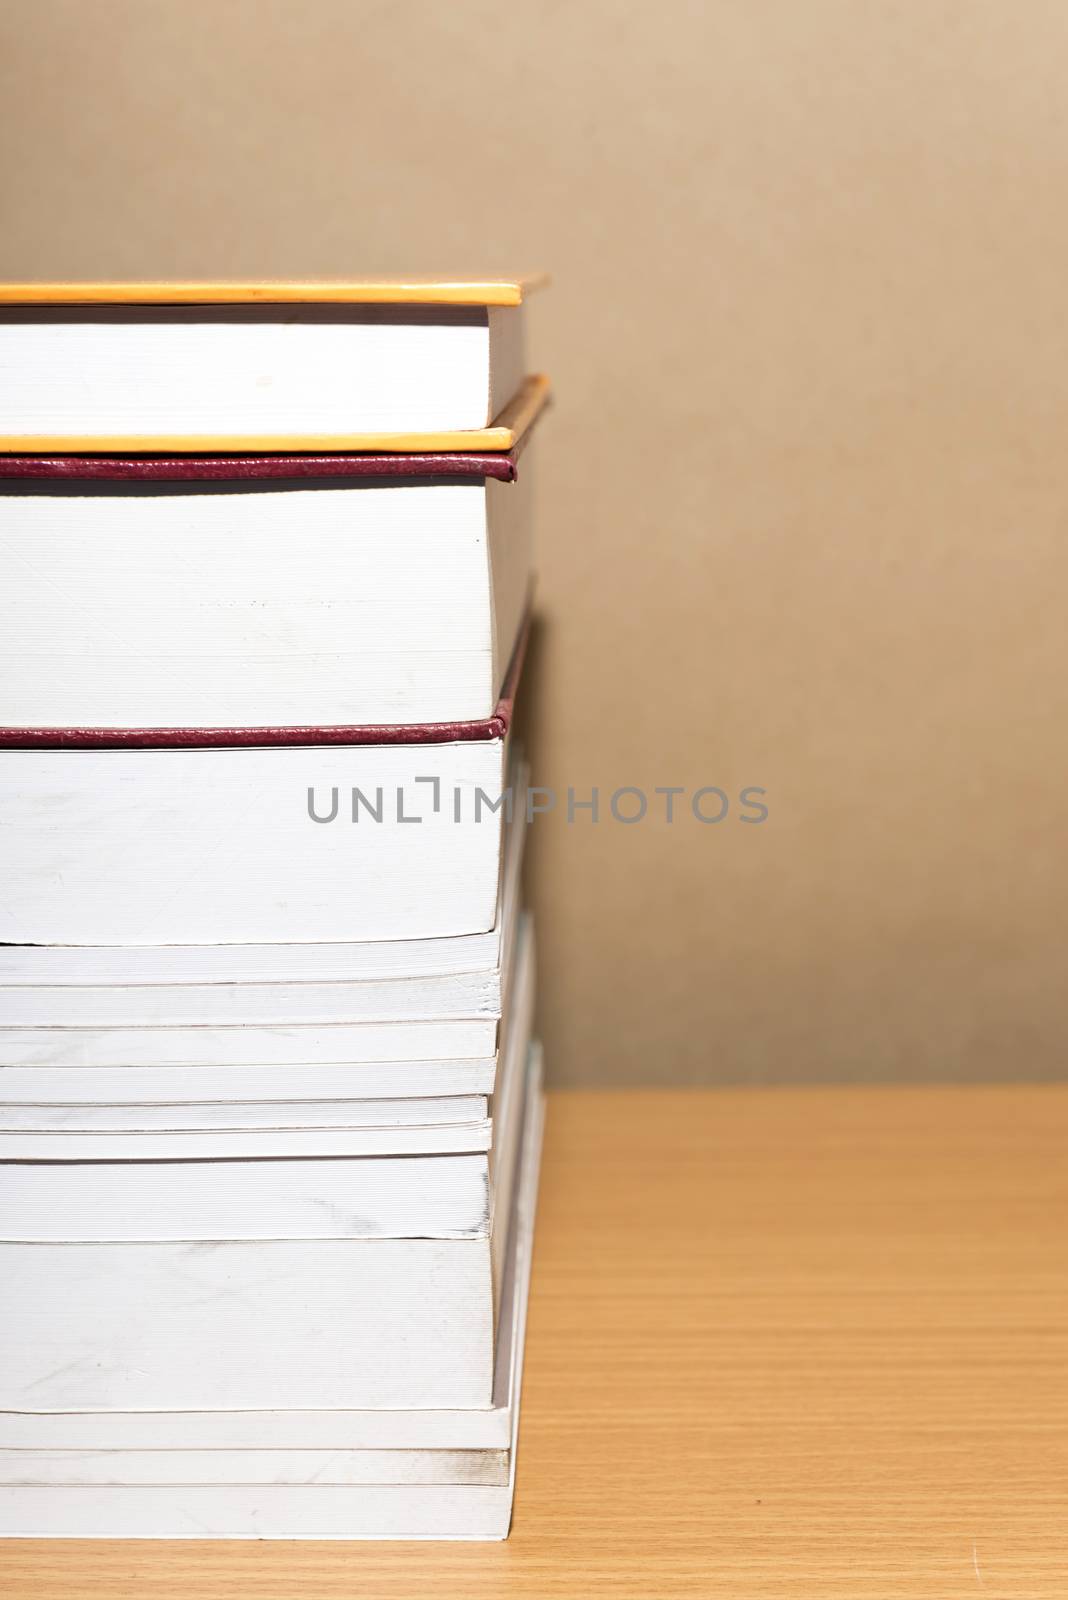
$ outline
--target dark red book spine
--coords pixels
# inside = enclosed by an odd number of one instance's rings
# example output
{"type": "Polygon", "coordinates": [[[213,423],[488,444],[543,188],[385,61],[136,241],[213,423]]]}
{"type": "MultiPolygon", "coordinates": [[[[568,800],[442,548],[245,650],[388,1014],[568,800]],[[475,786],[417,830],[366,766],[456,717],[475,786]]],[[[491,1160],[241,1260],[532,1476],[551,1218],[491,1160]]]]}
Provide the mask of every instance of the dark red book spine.
{"type": "Polygon", "coordinates": [[[235,728],[182,727],[125,729],[72,727],[28,728],[0,727],[0,749],[143,749],[218,748],[284,746],[408,744],[416,745],[501,740],[510,726],[531,627],[529,604],[493,715],[485,720],[465,722],[344,726],[302,726],[235,728]]]}

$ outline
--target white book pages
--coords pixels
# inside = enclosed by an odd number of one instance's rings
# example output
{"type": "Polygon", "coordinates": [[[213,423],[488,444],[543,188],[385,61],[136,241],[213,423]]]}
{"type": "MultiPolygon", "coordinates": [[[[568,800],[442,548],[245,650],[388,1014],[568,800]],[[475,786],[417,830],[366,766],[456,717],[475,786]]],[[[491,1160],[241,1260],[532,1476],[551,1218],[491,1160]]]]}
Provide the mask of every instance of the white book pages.
{"type": "Polygon", "coordinates": [[[343,479],[145,485],[44,479],[5,481],[0,463],[0,726],[114,728],[352,726],[480,721],[493,715],[516,643],[531,582],[530,460],[525,456],[519,480],[343,479]]]}
{"type": "MultiPolygon", "coordinates": [[[[482,1413],[508,1423],[508,1482],[494,1485],[416,1484],[248,1484],[28,1486],[0,1486],[0,1533],[10,1537],[170,1537],[384,1539],[503,1539],[509,1529],[517,1463],[520,1375],[542,1115],[539,1068],[532,1077],[531,1109],[526,1121],[522,1182],[517,1194],[513,1283],[518,1311],[512,1348],[510,1405],[482,1413]]],[[[417,1426],[425,1428],[427,1418],[455,1419],[459,1426],[475,1412],[425,1412],[417,1426]]],[[[11,1417],[0,1414],[0,1437],[9,1439],[11,1417]]],[[[238,1413],[223,1417],[223,1427],[243,1426],[238,1413]]],[[[377,1416],[402,1419],[404,1414],[383,1412],[377,1416]]],[[[376,1413],[348,1413],[348,1417],[374,1417],[376,1413]]],[[[59,1426],[68,1428],[75,1418],[63,1417],[59,1426]]],[[[151,1426],[157,1418],[144,1413],[151,1426]]]]}
{"type": "Polygon", "coordinates": [[[271,1067],[314,1068],[366,1063],[449,1062],[489,1057],[496,1052],[498,1025],[496,1017],[445,1021],[312,1025],[95,1028],[0,1027],[0,1062],[3,1066],[55,1068],[140,1067],[160,1068],[271,1067]]]}
{"type": "MultiPolygon", "coordinates": [[[[472,971],[404,978],[314,981],[310,973],[300,980],[137,983],[0,984],[0,1028],[179,1028],[374,1023],[498,1019],[511,962],[519,911],[519,853],[510,848],[507,863],[510,874],[499,912],[494,965],[472,971]]],[[[522,838],[522,823],[513,826],[509,843],[522,838]]]]}
{"type": "Polygon", "coordinates": [[[522,1175],[516,1194],[515,1223],[511,1226],[498,1317],[492,1405],[483,1409],[366,1409],[166,1411],[155,1409],[128,1411],[0,1410],[0,1449],[53,1451],[133,1449],[273,1451],[280,1450],[500,1450],[509,1448],[517,1408],[530,1277],[531,1251],[542,1121],[540,1049],[533,1046],[524,1113],[522,1175]]]}
{"type": "Polygon", "coordinates": [[[72,1488],[10,1487],[0,1489],[0,1538],[140,1539],[504,1540],[511,1522],[513,1484],[499,1487],[413,1486],[229,1486],[72,1488]]]}
{"type": "MultiPolygon", "coordinates": [[[[212,1133],[196,1133],[188,1108],[152,1107],[156,1119],[187,1122],[184,1130],[137,1129],[137,1108],[110,1108],[113,1122],[123,1112],[127,1126],[120,1132],[0,1132],[0,1238],[22,1242],[117,1242],[302,1238],[489,1236],[499,1191],[507,1205],[514,1188],[514,1166],[522,1122],[526,1064],[533,1020],[534,952],[530,919],[524,920],[492,1121],[395,1125],[335,1126],[325,1119],[299,1126],[240,1124],[241,1107],[196,1108],[202,1121],[213,1115],[218,1125],[212,1133]],[[422,1150],[434,1152],[421,1161],[413,1153],[422,1150]]],[[[491,1264],[496,1282],[507,1233],[499,1229],[492,1239],[491,1264]]]]}
{"type": "Polygon", "coordinates": [[[86,1102],[95,1099],[111,1105],[132,1104],[145,1105],[185,1103],[248,1104],[269,1096],[272,1101],[368,1098],[391,1096],[486,1095],[493,1091],[496,1073],[495,1056],[472,1059],[351,1063],[321,1066],[317,1064],[212,1066],[46,1066],[0,1067],[0,1099],[5,1105],[86,1102]]]}
{"type": "Polygon", "coordinates": [[[501,1005],[500,974],[496,970],[398,982],[261,983],[147,986],[9,987],[0,991],[0,1012],[7,1027],[68,1027],[87,1028],[145,1026],[269,1026],[275,1023],[302,1025],[369,1022],[401,1022],[425,1019],[499,1017],[501,1005]]]}
{"type": "MultiPolygon", "coordinates": [[[[378,1128],[397,1129],[480,1122],[489,1116],[486,1096],[448,1095],[439,1097],[366,1100],[304,1100],[231,1103],[224,1100],[193,1103],[32,1103],[0,1104],[0,1129],[11,1132],[74,1133],[119,1132],[135,1135],[160,1132],[345,1129],[378,1128]]],[[[87,1089],[92,1082],[89,1072],[82,1072],[87,1089]]]]}
{"type": "Polygon", "coordinates": [[[320,1487],[367,1485],[508,1485],[510,1474],[509,1450],[251,1450],[238,1451],[189,1449],[172,1451],[154,1448],[145,1450],[70,1451],[0,1450],[0,1486],[100,1487],[230,1485],[312,1485],[320,1487]]]}
{"type": "Polygon", "coordinates": [[[9,987],[118,986],[337,983],[407,984],[408,980],[484,975],[506,965],[505,931],[513,926],[520,902],[521,868],[526,837],[525,810],[528,769],[518,751],[509,778],[515,797],[511,821],[505,820],[504,863],[494,924],[488,932],[448,937],[338,943],[77,946],[63,945],[0,945],[0,1021],[9,987]]]}
{"type": "Polygon", "coordinates": [[[0,1163],[0,1237],[7,1241],[66,1244],[106,1241],[327,1239],[484,1238],[490,1234],[490,1197],[485,1153],[468,1155],[353,1159],[198,1160],[157,1162],[96,1160],[86,1164],[0,1163]]]}
{"type": "Polygon", "coordinates": [[[500,800],[506,768],[503,740],[447,744],[206,749],[6,749],[0,752],[0,870],[5,888],[0,914],[0,936],[9,943],[122,944],[331,941],[463,935],[488,931],[496,918],[501,858],[502,814],[489,808],[500,800]]]}
{"type": "Polygon", "coordinates": [[[5,1163],[194,1162],[215,1162],[227,1156],[240,1159],[393,1157],[421,1153],[464,1153],[490,1150],[492,1127],[489,1117],[475,1122],[406,1127],[356,1128],[273,1128],[158,1131],[74,1131],[40,1132],[0,1130],[0,1167],[5,1163]]]}
{"type": "Polygon", "coordinates": [[[6,378],[0,393],[0,434],[14,436],[282,435],[288,438],[366,432],[431,432],[483,429],[518,391],[525,370],[522,308],[305,304],[237,305],[2,308],[0,312],[0,363],[6,378]]]}

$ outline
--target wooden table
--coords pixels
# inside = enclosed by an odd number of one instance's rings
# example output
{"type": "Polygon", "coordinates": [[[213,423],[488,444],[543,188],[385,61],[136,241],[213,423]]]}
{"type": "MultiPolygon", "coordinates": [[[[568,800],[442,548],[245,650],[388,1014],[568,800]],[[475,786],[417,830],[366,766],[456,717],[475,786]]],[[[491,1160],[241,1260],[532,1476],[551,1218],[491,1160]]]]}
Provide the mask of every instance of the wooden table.
{"type": "Polygon", "coordinates": [[[562,1093],[552,1097],[540,1214],[514,1532],[507,1545],[181,1544],[7,1543],[0,1552],[0,1590],[5,1596],[300,1600],[318,1596],[421,1600],[680,1596],[820,1600],[826,1597],[1068,1596],[1068,1086],[562,1093]]]}

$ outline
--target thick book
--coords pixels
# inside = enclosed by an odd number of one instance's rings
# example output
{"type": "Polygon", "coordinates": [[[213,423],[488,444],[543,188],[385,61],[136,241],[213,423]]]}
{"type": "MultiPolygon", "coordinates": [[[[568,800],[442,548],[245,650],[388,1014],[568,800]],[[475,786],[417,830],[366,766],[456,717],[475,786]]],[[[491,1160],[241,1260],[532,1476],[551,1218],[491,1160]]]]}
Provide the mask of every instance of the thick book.
{"type": "Polygon", "coordinates": [[[519,901],[519,870],[525,838],[523,798],[527,780],[526,768],[516,770],[516,798],[512,822],[505,822],[505,863],[496,918],[489,931],[446,939],[430,938],[314,944],[277,943],[115,946],[0,945],[0,989],[162,985],[293,984],[325,982],[377,985],[420,985],[450,979],[463,987],[472,974],[498,973],[503,961],[502,950],[519,901]]]}
{"type": "Polygon", "coordinates": [[[187,457],[181,479],[160,478],[161,459],[0,457],[0,744],[49,743],[49,731],[81,728],[101,739],[181,742],[181,730],[451,723],[491,718],[514,650],[532,582],[529,456],[511,452],[509,476],[457,469],[462,456],[379,456],[373,476],[351,469],[366,458],[348,456],[348,471],[307,470],[254,475],[242,458],[187,457]]]}
{"type": "MultiPolygon", "coordinates": [[[[69,745],[0,749],[0,875],[4,883],[0,936],[7,943],[96,945],[321,942],[438,937],[479,933],[492,928],[498,902],[504,818],[510,808],[507,739],[523,655],[524,627],[495,714],[484,722],[398,727],[275,730],[275,743],[251,730],[204,730],[193,745],[140,748],[84,748],[84,730],[72,730],[69,745]]],[[[485,1054],[479,1045],[458,1054],[485,1054]]]]}
{"type": "Polygon", "coordinates": [[[55,1409],[208,1409],[354,1407],[374,1405],[463,1407],[489,1405],[494,1310],[486,1244],[483,1239],[319,1239],[129,1243],[1,1243],[0,1266],[8,1292],[8,1306],[0,1326],[0,1407],[19,1410],[32,1402],[55,1409]]]}
{"type": "Polygon", "coordinates": [[[0,396],[0,449],[15,451],[190,451],[500,448],[510,448],[524,403],[525,348],[522,301],[537,278],[494,283],[395,283],[0,284],[0,364],[6,377],[0,396]]]}

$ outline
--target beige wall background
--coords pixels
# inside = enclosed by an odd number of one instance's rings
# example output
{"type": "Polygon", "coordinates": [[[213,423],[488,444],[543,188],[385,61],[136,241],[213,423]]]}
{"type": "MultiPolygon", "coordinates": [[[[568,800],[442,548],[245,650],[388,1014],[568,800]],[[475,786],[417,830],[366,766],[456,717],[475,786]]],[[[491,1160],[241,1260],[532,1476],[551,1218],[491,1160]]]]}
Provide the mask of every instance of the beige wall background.
{"type": "Polygon", "coordinates": [[[1056,1076],[1065,1070],[1068,488],[1068,9],[1058,0],[759,0],[755,3],[427,3],[243,0],[9,0],[2,10],[4,276],[269,275],[549,267],[556,286],[534,306],[534,347],[559,396],[541,451],[541,628],[526,709],[538,783],[558,787],[763,786],[768,823],[536,824],[530,884],[541,924],[544,1032],[556,1081],[1056,1076]]]}

